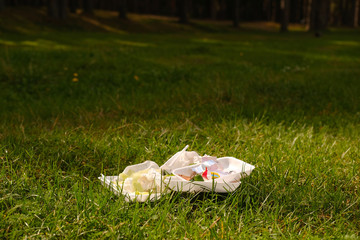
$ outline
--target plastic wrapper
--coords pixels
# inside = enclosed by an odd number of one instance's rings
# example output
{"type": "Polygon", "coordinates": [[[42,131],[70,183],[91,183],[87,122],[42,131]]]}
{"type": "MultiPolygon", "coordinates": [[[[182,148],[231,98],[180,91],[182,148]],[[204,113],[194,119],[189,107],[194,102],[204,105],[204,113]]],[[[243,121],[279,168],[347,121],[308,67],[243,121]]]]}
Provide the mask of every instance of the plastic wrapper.
{"type": "Polygon", "coordinates": [[[119,195],[121,194],[125,196],[125,200],[130,201],[138,201],[143,202],[149,199],[151,200],[155,200],[160,198],[163,191],[164,193],[164,185],[162,180],[162,176],[160,167],[154,162],[150,161],[146,161],[142,163],[126,167],[122,173],[117,176],[105,176],[103,175],[98,178],[101,180],[104,185],[109,187],[115,194],[119,195]]]}
{"type": "Polygon", "coordinates": [[[168,173],[170,173],[175,169],[182,167],[188,166],[196,162],[196,160],[198,160],[200,156],[194,151],[186,151],[187,147],[188,148],[188,144],[185,148],[174,155],[165,163],[160,168],[168,173]]]}
{"type": "Polygon", "coordinates": [[[193,151],[186,151],[187,145],[183,150],[179,151],[160,167],[154,161],[146,161],[142,163],[126,167],[122,173],[117,176],[100,176],[99,178],[102,183],[115,193],[124,195],[126,201],[136,201],[143,202],[148,200],[155,201],[170,190],[184,192],[214,191],[224,193],[234,191],[241,183],[240,179],[249,175],[255,167],[241,160],[231,157],[226,157],[218,158],[206,155],[202,156],[193,151]],[[165,175],[163,173],[171,174],[171,176],[165,175]]]}

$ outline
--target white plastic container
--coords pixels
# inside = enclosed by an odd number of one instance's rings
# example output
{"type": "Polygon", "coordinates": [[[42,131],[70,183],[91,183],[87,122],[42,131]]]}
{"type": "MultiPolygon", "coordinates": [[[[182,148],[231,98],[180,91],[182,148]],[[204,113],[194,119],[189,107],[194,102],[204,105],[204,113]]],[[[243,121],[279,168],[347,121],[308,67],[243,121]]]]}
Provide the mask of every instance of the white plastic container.
{"type": "MultiPolygon", "coordinates": [[[[149,200],[152,201],[159,199],[161,196],[161,192],[153,192],[149,191],[147,192],[126,191],[123,184],[124,184],[123,179],[118,176],[106,176],[102,175],[98,178],[103,184],[103,185],[107,187],[117,195],[124,195],[126,201],[133,201],[144,202],[149,200]]],[[[153,169],[161,169],[155,162],[150,161],[146,161],[135,165],[127,166],[121,174],[126,174],[135,173],[143,170],[152,168],[153,169]]],[[[161,187],[164,188],[165,186],[161,187]]]]}
{"type": "Polygon", "coordinates": [[[197,181],[186,181],[168,178],[167,177],[164,181],[166,186],[170,189],[174,191],[183,192],[207,192],[212,191],[216,192],[221,193],[233,192],[241,183],[240,181],[232,183],[216,182],[211,181],[207,182],[197,181]]]}
{"type": "Polygon", "coordinates": [[[172,172],[176,178],[167,180],[164,182],[169,184],[169,188],[176,191],[189,191],[193,192],[200,191],[230,192],[235,190],[240,184],[240,179],[249,175],[255,167],[241,160],[237,159],[233,157],[224,157],[216,160],[221,167],[223,172],[233,172],[231,173],[220,177],[216,179],[212,179],[204,181],[189,181],[181,177],[181,175],[190,176],[194,173],[193,169],[202,164],[197,164],[184,167],[176,169],[172,172]]]}
{"type": "Polygon", "coordinates": [[[160,167],[153,161],[146,161],[142,163],[126,167],[120,176],[106,176],[102,175],[98,178],[102,183],[117,195],[124,195],[126,201],[136,201],[141,202],[150,201],[154,201],[161,198],[162,194],[166,193],[169,189],[181,192],[205,192],[212,191],[222,193],[232,192],[241,184],[240,179],[249,175],[254,170],[254,166],[236,158],[232,157],[223,157],[215,160],[221,170],[230,174],[222,175],[218,178],[204,181],[188,181],[179,175],[191,176],[193,173],[193,168],[199,166],[204,163],[199,163],[195,164],[195,158],[199,156],[196,152],[186,152],[187,145],[183,150],[172,156],[165,164],[160,167]],[[126,176],[149,168],[156,169],[162,169],[175,175],[167,178],[163,176],[157,179],[157,183],[161,182],[161,188],[155,188],[158,192],[151,191],[145,192],[130,191],[125,191],[124,185],[124,179],[126,176]]]}
{"type": "Polygon", "coordinates": [[[102,183],[102,184],[117,195],[119,196],[122,195],[125,197],[125,201],[130,202],[135,201],[140,202],[144,202],[149,201],[147,200],[154,201],[160,199],[162,195],[162,193],[144,193],[138,194],[134,192],[128,192],[122,191],[122,186],[121,186],[115,183],[119,181],[119,176],[106,176],[102,175],[98,178],[102,183]]]}

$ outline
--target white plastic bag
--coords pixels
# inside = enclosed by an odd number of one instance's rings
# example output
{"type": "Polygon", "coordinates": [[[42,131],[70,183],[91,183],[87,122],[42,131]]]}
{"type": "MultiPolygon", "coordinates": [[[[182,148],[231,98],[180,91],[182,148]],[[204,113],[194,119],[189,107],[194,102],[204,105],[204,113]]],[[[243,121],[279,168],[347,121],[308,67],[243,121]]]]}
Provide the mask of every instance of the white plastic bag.
{"type": "Polygon", "coordinates": [[[98,178],[106,185],[110,187],[112,191],[119,195],[121,194],[125,196],[125,200],[130,201],[135,201],[143,202],[149,199],[154,200],[159,199],[164,186],[162,182],[161,170],[155,162],[151,161],[146,161],[139,164],[133,165],[126,167],[122,173],[118,176],[102,176],[98,178]]]}
{"type": "Polygon", "coordinates": [[[163,171],[164,170],[169,173],[172,173],[172,171],[178,168],[184,167],[193,164],[195,160],[199,157],[200,157],[199,154],[194,151],[193,151],[190,152],[185,150],[190,146],[186,145],[184,149],[178,152],[174,155],[166,162],[160,167],[163,171]]]}
{"type": "Polygon", "coordinates": [[[250,174],[255,167],[241,160],[231,157],[225,157],[217,159],[216,157],[206,156],[200,157],[198,153],[186,151],[188,144],[184,149],[178,152],[160,167],[154,161],[146,161],[142,163],[126,167],[122,173],[118,176],[106,176],[102,175],[99,179],[104,185],[109,187],[115,193],[124,195],[126,201],[135,201],[144,202],[148,200],[154,201],[160,198],[165,191],[171,190],[185,192],[213,191],[218,192],[232,192],[241,184],[240,179],[250,174]],[[183,178],[184,175],[191,175],[196,167],[209,168],[209,171],[216,170],[220,173],[227,170],[227,174],[211,181],[190,181],[183,178]],[[174,176],[168,177],[162,176],[162,169],[169,173],[174,174],[174,176]]]}

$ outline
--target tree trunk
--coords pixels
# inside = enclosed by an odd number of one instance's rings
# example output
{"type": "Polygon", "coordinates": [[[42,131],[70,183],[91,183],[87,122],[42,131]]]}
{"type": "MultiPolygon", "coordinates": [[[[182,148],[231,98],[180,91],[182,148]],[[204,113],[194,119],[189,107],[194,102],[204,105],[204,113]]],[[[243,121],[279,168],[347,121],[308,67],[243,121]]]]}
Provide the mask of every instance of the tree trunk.
{"type": "Polygon", "coordinates": [[[240,27],[239,26],[239,9],[240,3],[239,1],[241,0],[233,0],[233,26],[236,28],[240,27]]]}
{"type": "Polygon", "coordinates": [[[343,17],[344,13],[343,0],[339,0],[338,7],[337,25],[340,26],[343,24],[343,17]]]}
{"type": "Polygon", "coordinates": [[[210,3],[210,18],[214,20],[216,19],[217,15],[218,8],[218,4],[217,0],[211,0],[210,3]]]}
{"type": "Polygon", "coordinates": [[[179,5],[179,22],[185,24],[189,23],[189,0],[180,0],[179,5]]]}
{"type": "MultiPolygon", "coordinates": [[[[296,23],[300,23],[301,22],[302,14],[302,1],[300,0],[298,0],[296,5],[295,12],[295,21],[296,23]]],[[[291,7],[290,8],[291,10],[291,7]]]]}
{"type": "Polygon", "coordinates": [[[33,6],[39,7],[44,6],[44,1],[42,0],[36,0],[34,1],[33,2],[33,6]]]}
{"type": "Polygon", "coordinates": [[[175,16],[176,14],[176,0],[168,0],[167,3],[168,1],[167,6],[167,13],[171,16],[175,16]]]}
{"type": "Polygon", "coordinates": [[[360,0],[355,0],[354,5],[354,20],[353,25],[354,27],[358,27],[359,25],[359,12],[360,0]]]}
{"type": "Polygon", "coordinates": [[[280,31],[282,32],[286,32],[288,31],[289,15],[289,9],[290,11],[289,4],[289,0],[281,0],[281,5],[280,3],[281,11],[281,27],[280,31]]]}
{"type": "Polygon", "coordinates": [[[133,8],[133,12],[138,13],[138,0],[133,0],[132,2],[133,6],[132,4],[133,8]]]}
{"type": "Polygon", "coordinates": [[[120,0],[119,11],[118,9],[119,13],[119,18],[122,19],[128,19],[127,16],[127,0],[120,0]]]}
{"type": "Polygon", "coordinates": [[[93,15],[94,11],[94,4],[93,0],[83,0],[83,9],[85,14],[93,15]]]}
{"type": "Polygon", "coordinates": [[[309,26],[309,31],[315,31],[315,32],[319,31],[319,16],[320,12],[319,5],[319,0],[312,0],[311,3],[311,10],[309,26]]]}
{"type": "Polygon", "coordinates": [[[64,20],[68,18],[68,11],[67,7],[68,3],[68,0],[58,0],[59,8],[59,19],[64,20]]]}
{"type": "Polygon", "coordinates": [[[277,9],[277,5],[276,1],[277,2],[276,0],[272,0],[271,7],[272,8],[271,13],[272,11],[271,16],[271,21],[275,22],[276,20],[277,9]]]}
{"type": "Polygon", "coordinates": [[[5,0],[0,0],[0,11],[4,10],[5,8],[5,0]]]}
{"type": "Polygon", "coordinates": [[[328,12],[330,1],[328,0],[312,0],[312,7],[311,5],[312,10],[311,13],[310,26],[309,31],[314,31],[316,36],[320,36],[320,31],[325,30],[327,26],[328,18],[328,12]]]}
{"type": "Polygon", "coordinates": [[[349,26],[352,26],[353,25],[352,21],[353,23],[352,14],[354,13],[352,7],[353,7],[352,4],[353,1],[349,0],[346,0],[345,3],[344,16],[343,14],[344,18],[344,23],[349,26]]]}
{"type": "Polygon", "coordinates": [[[151,14],[155,14],[156,15],[160,14],[161,10],[160,12],[160,5],[159,0],[153,0],[151,4],[150,3],[151,7],[151,14]]]}
{"type": "Polygon", "coordinates": [[[78,1],[76,0],[70,0],[69,3],[69,11],[72,13],[76,13],[76,12],[78,5],[78,1]]]}
{"type": "Polygon", "coordinates": [[[315,0],[308,0],[306,1],[306,5],[305,9],[306,7],[305,18],[306,30],[310,31],[310,25],[311,21],[312,9],[313,3],[311,2],[315,0]]]}
{"type": "MultiPolygon", "coordinates": [[[[14,0],[6,3],[9,3],[8,4],[8,6],[18,6],[18,0],[14,0]]],[[[6,2],[6,0],[4,1],[6,2]]],[[[50,1],[51,0],[49,0],[49,1],[50,1]]]]}
{"type": "Polygon", "coordinates": [[[264,0],[263,5],[263,10],[266,14],[266,20],[269,21],[271,20],[271,0],[264,0]]]}
{"type": "Polygon", "coordinates": [[[330,10],[330,0],[321,0],[320,2],[319,0],[320,8],[320,30],[323,30],[327,29],[329,20],[330,10]]]}
{"type": "Polygon", "coordinates": [[[48,12],[48,16],[55,19],[59,19],[64,20],[68,18],[67,5],[67,0],[48,0],[48,7],[47,5],[48,12]]]}
{"type": "Polygon", "coordinates": [[[47,8],[48,16],[52,18],[57,19],[59,18],[58,13],[59,12],[58,7],[57,0],[48,0],[47,4],[47,8]]]}

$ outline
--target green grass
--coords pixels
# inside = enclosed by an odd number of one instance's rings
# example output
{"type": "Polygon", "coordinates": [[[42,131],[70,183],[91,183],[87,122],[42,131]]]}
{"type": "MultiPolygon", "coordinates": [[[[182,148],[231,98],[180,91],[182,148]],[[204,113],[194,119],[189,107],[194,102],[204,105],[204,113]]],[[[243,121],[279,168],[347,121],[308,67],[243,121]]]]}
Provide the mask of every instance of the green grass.
{"type": "Polygon", "coordinates": [[[360,118],[360,36],[357,31],[329,31],[319,39],[301,31],[284,34],[251,30],[235,31],[227,28],[224,32],[194,29],[190,30],[179,29],[169,34],[141,33],[115,33],[57,30],[31,33],[3,31],[0,36],[0,238],[75,238],[226,239],[271,238],[352,239],[359,238],[360,230],[359,174],[360,118]],[[256,166],[254,171],[235,192],[228,194],[170,194],[153,203],[127,203],[100,185],[97,178],[100,174],[117,175],[128,165],[142,162],[149,159],[161,164],[187,144],[198,153],[219,156],[233,156],[256,166]],[[78,82],[72,82],[74,73],[78,73],[78,82]]]}

